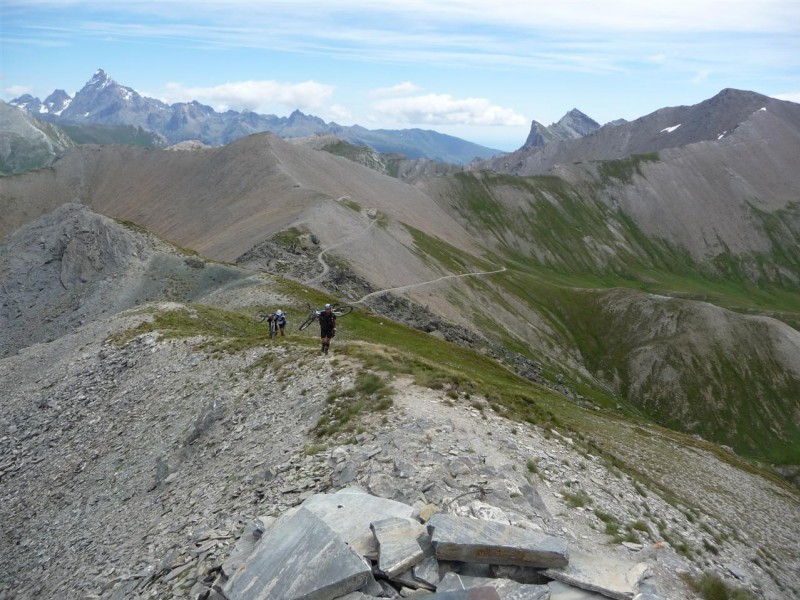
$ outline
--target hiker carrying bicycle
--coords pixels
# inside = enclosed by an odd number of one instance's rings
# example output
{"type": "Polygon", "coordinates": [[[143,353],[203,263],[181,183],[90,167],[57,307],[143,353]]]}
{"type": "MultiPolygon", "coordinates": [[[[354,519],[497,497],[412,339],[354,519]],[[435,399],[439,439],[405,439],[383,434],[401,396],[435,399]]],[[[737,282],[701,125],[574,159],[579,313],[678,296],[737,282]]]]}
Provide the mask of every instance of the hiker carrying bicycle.
{"type": "Polygon", "coordinates": [[[261,313],[261,321],[267,320],[269,328],[269,337],[272,338],[278,335],[285,336],[286,319],[286,315],[284,311],[280,309],[276,311],[268,314],[264,313],[261,313]]]}
{"type": "Polygon", "coordinates": [[[283,310],[279,309],[272,315],[273,322],[276,328],[276,336],[279,332],[280,336],[285,336],[286,319],[286,315],[283,310]]]}
{"type": "Polygon", "coordinates": [[[330,304],[326,304],[324,308],[319,314],[318,319],[320,326],[321,349],[321,353],[327,355],[330,347],[330,342],[335,335],[336,331],[336,324],[337,318],[333,311],[333,306],[330,304]]]}

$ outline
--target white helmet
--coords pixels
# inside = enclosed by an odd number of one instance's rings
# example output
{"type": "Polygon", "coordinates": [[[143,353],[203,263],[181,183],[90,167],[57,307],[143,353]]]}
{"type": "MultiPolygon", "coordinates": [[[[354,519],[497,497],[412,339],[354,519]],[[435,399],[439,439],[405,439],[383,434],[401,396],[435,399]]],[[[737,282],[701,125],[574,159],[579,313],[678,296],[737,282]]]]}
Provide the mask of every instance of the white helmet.
{"type": "Polygon", "coordinates": [[[283,315],[283,311],[280,309],[279,308],[276,312],[277,317],[278,316],[282,316],[283,315]]]}
{"type": "Polygon", "coordinates": [[[325,309],[331,309],[332,307],[332,305],[330,304],[326,304],[325,307],[325,309]]]}

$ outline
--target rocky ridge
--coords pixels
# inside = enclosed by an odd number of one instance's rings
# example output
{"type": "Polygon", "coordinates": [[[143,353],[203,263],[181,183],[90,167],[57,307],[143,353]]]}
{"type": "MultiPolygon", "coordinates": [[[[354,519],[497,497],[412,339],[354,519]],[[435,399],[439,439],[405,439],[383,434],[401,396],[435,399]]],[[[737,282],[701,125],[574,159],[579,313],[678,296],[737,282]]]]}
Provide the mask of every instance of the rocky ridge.
{"type": "MultiPolygon", "coordinates": [[[[152,310],[186,310],[179,305],[164,304],[83,325],[74,334],[28,348],[0,361],[0,376],[6,389],[0,427],[3,528],[1,588],[8,597],[196,597],[206,593],[248,529],[262,515],[278,516],[317,494],[358,486],[373,495],[418,507],[431,505],[439,511],[497,522],[562,538],[572,551],[596,553],[618,563],[645,562],[650,568],[649,588],[671,599],[692,597],[678,575],[708,571],[757,591],[764,599],[798,597],[790,576],[796,569],[797,499],[760,476],[733,469],[708,452],[692,451],[697,473],[714,472],[725,493],[707,499],[718,507],[696,516],[559,433],[510,421],[494,413],[483,398],[420,388],[404,377],[395,380],[394,408],[364,418],[357,433],[320,441],[313,432],[331,388],[351,386],[361,368],[356,360],[335,353],[349,344],[345,335],[326,359],[293,339],[234,354],[212,352],[205,339],[168,339],[156,333],[143,334],[126,343],[114,342],[114,335],[152,317],[152,310]],[[612,542],[606,524],[634,524],[625,543],[612,542]],[[684,550],[718,545],[713,551],[684,550]]],[[[699,491],[687,473],[683,500],[699,491]]]]}

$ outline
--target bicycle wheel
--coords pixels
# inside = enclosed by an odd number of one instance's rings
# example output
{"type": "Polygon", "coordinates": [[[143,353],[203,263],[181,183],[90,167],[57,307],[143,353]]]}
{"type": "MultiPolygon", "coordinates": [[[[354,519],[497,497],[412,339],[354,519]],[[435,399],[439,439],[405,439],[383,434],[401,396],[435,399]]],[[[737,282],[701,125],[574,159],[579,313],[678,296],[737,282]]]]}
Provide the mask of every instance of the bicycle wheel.
{"type": "Polygon", "coordinates": [[[303,330],[307,328],[312,322],[316,320],[317,316],[315,313],[313,313],[307,317],[305,321],[299,326],[299,330],[303,330]]]}
{"type": "Polygon", "coordinates": [[[274,338],[277,332],[277,325],[275,321],[270,322],[269,331],[269,336],[270,338],[274,338]]]}
{"type": "Polygon", "coordinates": [[[353,307],[348,305],[338,306],[333,309],[333,313],[338,317],[344,316],[350,313],[353,309],[353,307]]]}

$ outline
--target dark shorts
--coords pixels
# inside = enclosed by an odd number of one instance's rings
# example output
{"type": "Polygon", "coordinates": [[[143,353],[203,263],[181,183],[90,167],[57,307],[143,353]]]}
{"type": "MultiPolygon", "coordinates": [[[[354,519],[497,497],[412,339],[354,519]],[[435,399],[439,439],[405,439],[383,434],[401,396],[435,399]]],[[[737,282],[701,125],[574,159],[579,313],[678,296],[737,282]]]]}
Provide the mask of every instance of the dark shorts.
{"type": "Polygon", "coordinates": [[[330,326],[321,326],[320,338],[329,338],[334,336],[334,331],[335,331],[334,327],[330,326]]]}

